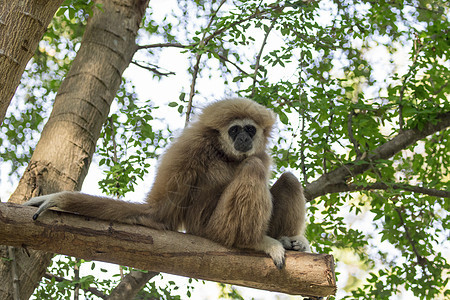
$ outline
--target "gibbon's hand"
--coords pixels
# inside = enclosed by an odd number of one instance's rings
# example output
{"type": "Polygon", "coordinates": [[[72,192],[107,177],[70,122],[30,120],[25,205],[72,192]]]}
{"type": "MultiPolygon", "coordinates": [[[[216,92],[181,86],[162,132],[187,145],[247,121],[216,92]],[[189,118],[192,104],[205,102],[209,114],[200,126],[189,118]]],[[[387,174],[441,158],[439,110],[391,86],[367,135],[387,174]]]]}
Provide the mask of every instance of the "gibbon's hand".
{"type": "Polygon", "coordinates": [[[47,210],[52,207],[57,207],[57,199],[56,194],[49,194],[51,195],[47,195],[35,197],[32,198],[28,201],[23,204],[23,205],[27,206],[31,206],[38,207],[38,209],[34,215],[33,216],[33,220],[37,219],[41,213],[47,210]]]}

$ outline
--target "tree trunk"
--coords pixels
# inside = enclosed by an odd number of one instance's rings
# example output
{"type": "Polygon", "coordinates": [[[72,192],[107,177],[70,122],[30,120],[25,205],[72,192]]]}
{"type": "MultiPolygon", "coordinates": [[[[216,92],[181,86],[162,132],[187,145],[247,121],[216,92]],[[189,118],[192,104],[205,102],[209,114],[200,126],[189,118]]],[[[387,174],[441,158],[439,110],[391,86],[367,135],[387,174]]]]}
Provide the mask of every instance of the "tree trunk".
{"type": "Polygon", "coordinates": [[[37,0],[31,0],[15,1],[5,0],[0,2],[0,105],[0,126],[3,121],[7,109],[19,83],[23,72],[28,62],[34,54],[36,48],[53,16],[64,0],[51,0],[47,1],[37,0]]]}
{"type": "Polygon", "coordinates": [[[31,220],[36,208],[26,207],[15,204],[0,204],[0,243],[20,247],[49,251],[91,260],[105,261],[145,270],[158,271],[197,278],[304,296],[327,296],[336,293],[333,257],[327,254],[314,254],[288,251],[286,257],[286,266],[281,270],[277,269],[270,258],[265,254],[252,251],[229,249],[204,238],[172,231],[160,231],[141,226],[116,223],[88,218],[65,212],[47,211],[36,221],[31,220]]]}
{"type": "MultiPolygon", "coordinates": [[[[42,133],[41,138],[34,152],[29,165],[9,202],[21,203],[34,196],[65,190],[79,190],[87,172],[102,125],[107,117],[111,103],[120,85],[122,73],[129,64],[136,50],[135,37],[149,0],[122,0],[112,1],[102,0],[96,2],[102,5],[102,10],[94,9],[93,16],[89,19],[80,48],[70,70],[62,84],[56,97],[52,113],[42,133]]],[[[29,254],[17,251],[15,255],[20,289],[20,299],[28,299],[38,284],[53,254],[30,250],[29,254]]],[[[12,262],[2,260],[0,264],[0,299],[13,299],[13,275],[11,271],[12,262]]],[[[0,256],[8,257],[5,252],[6,247],[0,247],[0,256]]]]}

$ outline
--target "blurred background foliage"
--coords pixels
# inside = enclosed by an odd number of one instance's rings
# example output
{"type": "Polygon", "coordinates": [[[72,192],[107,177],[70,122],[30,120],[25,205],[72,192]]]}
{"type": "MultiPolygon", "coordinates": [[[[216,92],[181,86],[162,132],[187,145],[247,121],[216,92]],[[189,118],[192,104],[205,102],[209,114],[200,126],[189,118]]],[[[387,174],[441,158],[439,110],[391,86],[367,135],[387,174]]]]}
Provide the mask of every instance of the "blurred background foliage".
{"type": "MultiPolygon", "coordinates": [[[[446,1],[433,0],[354,1],[346,0],[303,1],[161,1],[151,1],[139,32],[138,49],[127,71],[98,144],[92,168],[103,170],[103,178],[98,179],[101,192],[122,198],[141,184],[149,187],[157,158],[174,135],[208,102],[230,96],[249,97],[274,110],[279,115],[279,122],[273,136],[274,178],[287,169],[292,171],[306,184],[344,164],[357,162],[398,134],[410,128],[421,128],[450,110],[449,94],[450,4],[446,1]]],[[[449,258],[449,198],[432,196],[426,193],[405,191],[401,185],[450,191],[450,140],[447,128],[430,136],[385,160],[373,161],[369,170],[352,178],[352,183],[363,186],[382,182],[391,188],[348,193],[331,193],[312,200],[309,206],[309,226],[307,232],[313,251],[331,253],[337,260],[338,298],[359,299],[442,299],[450,297],[448,286],[449,258]]],[[[65,1],[57,13],[25,71],[0,133],[0,157],[2,186],[15,183],[24,170],[51,109],[54,97],[79,48],[85,26],[93,10],[102,8],[89,0],[65,1]]],[[[40,298],[69,299],[74,280],[60,282],[45,278],[34,296],[40,298]]],[[[163,299],[191,297],[191,289],[198,283],[190,281],[186,293],[179,297],[176,282],[160,288],[151,281],[144,292],[163,299]]],[[[101,281],[89,274],[79,279],[87,286],[95,286],[106,294],[119,278],[101,281]]],[[[70,258],[55,263],[49,271],[67,279],[75,262],[70,258]]],[[[221,297],[240,298],[239,289],[221,286],[221,297]]],[[[87,299],[96,298],[93,294],[86,292],[87,299]]]]}

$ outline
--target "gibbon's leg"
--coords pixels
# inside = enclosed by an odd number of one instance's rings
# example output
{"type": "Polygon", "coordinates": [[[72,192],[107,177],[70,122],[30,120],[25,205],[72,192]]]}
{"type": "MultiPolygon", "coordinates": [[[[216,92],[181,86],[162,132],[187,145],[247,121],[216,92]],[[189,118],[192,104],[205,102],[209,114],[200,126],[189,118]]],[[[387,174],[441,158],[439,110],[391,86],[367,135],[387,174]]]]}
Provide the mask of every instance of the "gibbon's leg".
{"type": "Polygon", "coordinates": [[[273,209],[269,227],[268,235],[279,240],[286,249],[306,252],[310,252],[310,248],[308,240],[304,237],[305,225],[305,199],[302,186],[295,176],[290,171],[282,174],[270,190],[272,195],[273,209]]]}
{"type": "Polygon", "coordinates": [[[165,225],[152,220],[150,213],[150,206],[147,204],[126,202],[105,197],[94,196],[77,192],[64,191],[56,193],[32,198],[23,205],[39,207],[37,211],[32,217],[35,221],[42,212],[52,207],[56,207],[66,211],[77,213],[84,216],[93,217],[110,221],[117,221],[130,224],[138,224],[157,229],[166,229],[165,225]]]}
{"type": "Polygon", "coordinates": [[[284,265],[285,257],[285,251],[283,245],[277,240],[266,235],[272,209],[271,197],[267,184],[267,170],[260,158],[253,156],[243,161],[239,167],[234,178],[224,191],[210,219],[206,229],[206,237],[230,247],[253,249],[263,251],[271,256],[276,266],[281,269],[284,265]]]}

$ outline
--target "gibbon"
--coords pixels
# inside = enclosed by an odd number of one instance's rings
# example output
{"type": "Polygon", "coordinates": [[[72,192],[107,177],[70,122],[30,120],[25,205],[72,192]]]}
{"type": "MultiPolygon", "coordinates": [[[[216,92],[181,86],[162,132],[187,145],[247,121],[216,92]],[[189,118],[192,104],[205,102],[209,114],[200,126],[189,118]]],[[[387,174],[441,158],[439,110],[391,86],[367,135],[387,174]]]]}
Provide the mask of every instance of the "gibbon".
{"type": "Polygon", "coordinates": [[[235,98],[215,102],[206,107],[195,122],[188,126],[163,154],[158,166],[155,181],[146,198],[146,203],[132,203],[74,192],[62,192],[33,198],[24,204],[39,207],[33,219],[48,208],[53,207],[91,217],[142,225],[157,229],[170,230],[184,229],[188,233],[204,237],[217,242],[225,246],[263,251],[272,258],[276,267],[281,269],[285,262],[285,249],[310,252],[309,243],[303,234],[305,227],[305,200],[301,184],[294,175],[288,172],[283,174],[270,189],[268,185],[271,161],[266,147],[276,118],[273,112],[251,100],[243,98],[235,98]]]}

